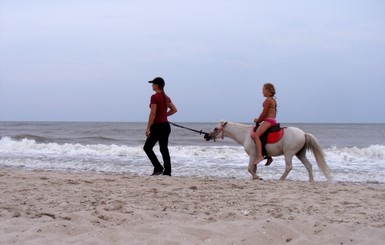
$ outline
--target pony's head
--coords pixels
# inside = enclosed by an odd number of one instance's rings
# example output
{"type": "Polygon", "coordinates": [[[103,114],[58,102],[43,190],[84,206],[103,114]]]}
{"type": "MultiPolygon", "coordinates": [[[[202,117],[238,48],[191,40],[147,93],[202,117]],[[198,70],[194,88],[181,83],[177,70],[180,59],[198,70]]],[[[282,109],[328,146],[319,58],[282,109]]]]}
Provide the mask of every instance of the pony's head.
{"type": "Polygon", "coordinates": [[[212,139],[215,141],[219,134],[220,135],[222,133],[221,137],[223,140],[224,134],[224,129],[228,122],[223,120],[222,120],[211,130],[210,130],[208,134],[205,134],[204,139],[206,139],[208,141],[212,139]]]}

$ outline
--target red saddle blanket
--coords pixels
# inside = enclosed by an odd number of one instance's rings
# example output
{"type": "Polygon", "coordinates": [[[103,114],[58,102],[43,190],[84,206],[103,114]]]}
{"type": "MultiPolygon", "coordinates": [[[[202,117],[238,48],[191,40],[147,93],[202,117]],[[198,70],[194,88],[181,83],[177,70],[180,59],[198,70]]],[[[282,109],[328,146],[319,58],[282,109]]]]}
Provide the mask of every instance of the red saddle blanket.
{"type": "Polygon", "coordinates": [[[274,132],[269,132],[267,138],[266,143],[269,144],[275,143],[277,142],[283,137],[284,133],[284,128],[282,128],[278,131],[274,132]]]}
{"type": "MultiPolygon", "coordinates": [[[[263,156],[267,156],[266,150],[265,147],[266,144],[272,144],[277,142],[283,137],[285,128],[281,128],[279,123],[277,123],[277,124],[268,129],[265,133],[261,135],[260,139],[262,144],[262,154],[263,156]]],[[[250,136],[253,140],[255,137],[255,132],[259,125],[258,123],[251,131],[250,136]]]]}

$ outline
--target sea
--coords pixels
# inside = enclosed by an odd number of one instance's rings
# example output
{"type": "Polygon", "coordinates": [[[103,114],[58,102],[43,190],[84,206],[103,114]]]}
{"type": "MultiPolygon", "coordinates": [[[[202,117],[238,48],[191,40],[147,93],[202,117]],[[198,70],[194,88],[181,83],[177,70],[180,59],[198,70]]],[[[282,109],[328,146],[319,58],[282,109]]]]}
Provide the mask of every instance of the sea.
{"type": "MultiPolygon", "coordinates": [[[[152,172],[153,168],[143,150],[145,139],[146,123],[142,122],[0,122],[0,168],[19,168],[29,170],[44,170],[74,172],[85,172],[131,174],[141,176],[149,176],[152,172]]],[[[385,184],[385,124],[336,124],[280,123],[283,127],[294,126],[314,135],[318,140],[325,154],[325,158],[335,182],[385,184]]],[[[252,179],[247,169],[249,159],[242,146],[228,138],[211,141],[204,140],[203,134],[171,125],[172,131],[170,137],[169,148],[172,161],[172,176],[225,179],[252,179]]],[[[266,166],[262,163],[258,165],[258,173],[264,180],[278,180],[284,171],[285,167],[284,157],[275,157],[271,166],[266,166]]],[[[307,171],[301,162],[294,157],[292,170],[286,180],[291,181],[308,181],[307,171]]],[[[181,126],[204,132],[210,131],[217,123],[174,122],[181,126]]],[[[323,182],[327,181],[320,171],[311,152],[308,152],[308,157],[313,166],[315,181],[323,182]]],[[[159,158],[163,162],[157,144],[154,149],[159,158]]]]}

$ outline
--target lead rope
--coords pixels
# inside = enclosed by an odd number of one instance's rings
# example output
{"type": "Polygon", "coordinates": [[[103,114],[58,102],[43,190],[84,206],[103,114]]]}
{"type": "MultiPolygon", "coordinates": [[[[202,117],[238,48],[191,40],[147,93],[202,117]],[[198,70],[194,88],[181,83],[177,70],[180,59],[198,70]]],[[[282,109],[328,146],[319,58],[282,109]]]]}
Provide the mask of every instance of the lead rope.
{"type": "Polygon", "coordinates": [[[201,130],[200,131],[190,128],[176,124],[175,123],[169,122],[171,125],[181,128],[189,130],[200,134],[208,135],[210,134],[201,130]]]}

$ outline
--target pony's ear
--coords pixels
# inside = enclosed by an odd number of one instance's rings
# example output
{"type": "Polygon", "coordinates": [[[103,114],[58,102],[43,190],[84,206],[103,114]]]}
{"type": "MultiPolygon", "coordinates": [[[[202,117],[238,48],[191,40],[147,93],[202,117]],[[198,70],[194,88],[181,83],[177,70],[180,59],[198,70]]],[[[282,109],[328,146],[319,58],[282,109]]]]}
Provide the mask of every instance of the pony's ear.
{"type": "Polygon", "coordinates": [[[223,128],[224,125],[225,127],[228,122],[224,120],[221,120],[220,123],[223,128]]]}

